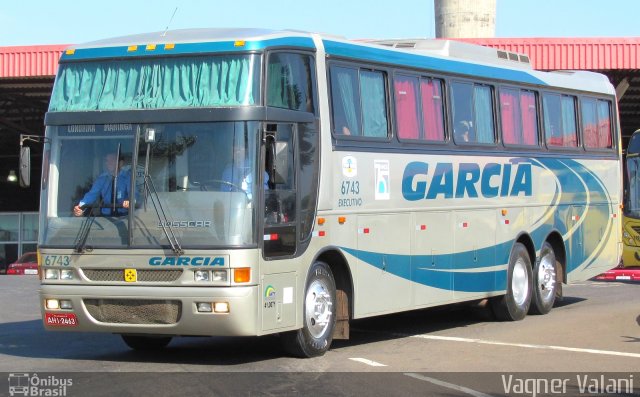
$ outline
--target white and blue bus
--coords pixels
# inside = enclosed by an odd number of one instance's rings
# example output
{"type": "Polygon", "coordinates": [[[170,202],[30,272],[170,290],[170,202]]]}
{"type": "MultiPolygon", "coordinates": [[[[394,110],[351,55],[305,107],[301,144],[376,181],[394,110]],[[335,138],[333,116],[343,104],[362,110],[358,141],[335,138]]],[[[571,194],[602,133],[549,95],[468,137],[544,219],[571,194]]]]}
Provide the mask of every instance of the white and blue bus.
{"type": "Polygon", "coordinates": [[[47,330],[119,333],[132,349],[164,348],[174,336],[257,336],[279,332],[289,353],[305,357],[322,355],[336,338],[349,338],[349,320],[458,302],[488,300],[498,320],[522,320],[528,313],[545,314],[551,310],[565,283],[588,279],[617,264],[621,253],[620,207],[621,161],[615,91],[604,75],[585,72],[540,72],[531,69],[526,56],[462,43],[440,40],[357,42],[329,36],[289,31],[211,29],[174,31],[117,38],[71,47],[63,53],[46,120],[39,245],[42,317],[47,330]]]}

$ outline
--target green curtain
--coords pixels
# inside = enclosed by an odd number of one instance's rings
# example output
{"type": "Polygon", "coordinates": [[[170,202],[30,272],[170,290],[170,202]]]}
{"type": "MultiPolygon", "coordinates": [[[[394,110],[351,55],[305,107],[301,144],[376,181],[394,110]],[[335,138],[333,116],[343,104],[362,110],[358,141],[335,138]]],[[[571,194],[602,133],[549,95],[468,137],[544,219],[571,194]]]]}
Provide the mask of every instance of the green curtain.
{"type": "Polygon", "coordinates": [[[345,118],[346,118],[347,127],[353,135],[360,135],[360,122],[356,108],[359,104],[356,97],[356,93],[354,91],[354,70],[345,68],[336,67],[335,69],[338,85],[340,99],[342,103],[345,118]]]}
{"type": "Polygon", "coordinates": [[[230,56],[171,58],[164,59],[156,58],[129,60],[116,60],[105,62],[83,62],[62,64],[52,94],[49,112],[68,111],[119,110],[253,105],[258,97],[258,58],[250,55],[230,56]]]}
{"type": "Polygon", "coordinates": [[[360,76],[360,86],[362,103],[363,125],[364,135],[371,137],[386,137],[388,132],[384,79],[383,74],[379,72],[361,71],[360,76]]]}
{"type": "Polygon", "coordinates": [[[491,97],[491,91],[490,87],[482,86],[474,86],[474,91],[475,119],[476,123],[475,127],[476,131],[476,140],[480,143],[493,143],[494,141],[493,109],[491,97]]]}

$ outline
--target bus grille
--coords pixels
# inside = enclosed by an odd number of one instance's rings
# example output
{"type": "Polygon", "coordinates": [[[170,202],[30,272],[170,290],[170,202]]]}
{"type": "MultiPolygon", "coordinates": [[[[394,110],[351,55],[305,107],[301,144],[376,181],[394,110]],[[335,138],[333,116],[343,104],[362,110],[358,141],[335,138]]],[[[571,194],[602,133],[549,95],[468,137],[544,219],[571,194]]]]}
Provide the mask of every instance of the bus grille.
{"type": "MultiPolygon", "coordinates": [[[[137,282],[172,282],[178,280],[182,274],[182,270],[175,269],[171,270],[137,270],[137,282]]],[[[117,282],[124,281],[124,269],[82,269],[82,271],[87,278],[91,281],[106,282],[117,282]]]]}
{"type": "Polygon", "coordinates": [[[636,233],[640,234],[640,226],[632,226],[632,228],[636,233]]]}
{"type": "Polygon", "coordinates": [[[174,324],[178,322],[181,316],[181,301],[157,300],[141,300],[119,299],[85,299],[84,303],[89,313],[95,320],[106,323],[129,324],[174,324]]]}

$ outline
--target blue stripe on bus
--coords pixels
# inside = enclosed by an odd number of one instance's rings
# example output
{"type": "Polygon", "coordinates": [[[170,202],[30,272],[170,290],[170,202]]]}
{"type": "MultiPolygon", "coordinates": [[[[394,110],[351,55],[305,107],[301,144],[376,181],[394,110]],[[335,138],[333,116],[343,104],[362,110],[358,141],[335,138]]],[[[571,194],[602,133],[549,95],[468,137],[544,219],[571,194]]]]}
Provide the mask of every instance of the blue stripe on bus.
{"type": "Polygon", "coordinates": [[[447,72],[491,79],[500,79],[540,85],[548,84],[524,70],[516,70],[477,64],[470,61],[462,61],[432,57],[424,54],[412,54],[398,51],[327,40],[323,40],[327,55],[332,55],[383,63],[427,69],[437,72],[447,72]]]}
{"type": "Polygon", "coordinates": [[[247,40],[244,46],[235,46],[234,41],[190,43],[176,43],[174,48],[165,50],[165,44],[157,44],[155,50],[147,51],[144,43],[138,45],[137,51],[129,51],[127,46],[76,49],[72,55],[68,55],[64,51],[61,58],[61,62],[81,60],[128,57],[180,55],[194,54],[240,52],[262,50],[268,47],[292,47],[315,48],[314,42],[311,38],[301,37],[286,37],[282,38],[251,41],[247,40]]]}
{"type": "MultiPolygon", "coordinates": [[[[569,237],[564,238],[568,255],[567,274],[584,264],[589,267],[595,260],[587,261],[592,252],[601,252],[607,243],[613,223],[610,215],[614,210],[603,182],[592,172],[575,160],[543,159],[528,159],[532,164],[546,168],[555,174],[557,181],[555,201],[548,218],[540,219],[545,222],[529,233],[538,250],[551,231],[556,230],[564,236],[571,230],[572,215],[578,215],[582,221],[569,237]],[[578,213],[570,213],[573,202],[586,203],[577,207],[582,210],[578,213]],[[602,240],[602,233],[607,234],[607,238],[602,240]]],[[[507,279],[506,265],[515,240],[511,240],[493,246],[471,251],[439,255],[407,255],[372,252],[345,247],[340,248],[367,264],[416,283],[435,288],[463,292],[483,292],[502,291],[506,289],[507,279]],[[496,264],[505,266],[504,270],[495,270],[496,264]]]]}

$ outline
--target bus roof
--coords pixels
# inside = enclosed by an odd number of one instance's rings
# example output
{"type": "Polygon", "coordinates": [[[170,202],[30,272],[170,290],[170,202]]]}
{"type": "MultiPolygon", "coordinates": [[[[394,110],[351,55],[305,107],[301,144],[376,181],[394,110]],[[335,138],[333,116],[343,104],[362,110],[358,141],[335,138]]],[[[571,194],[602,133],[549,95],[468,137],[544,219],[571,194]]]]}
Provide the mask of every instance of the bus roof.
{"type": "Polygon", "coordinates": [[[298,47],[315,49],[314,37],[322,38],[327,55],[400,66],[406,66],[438,72],[452,73],[457,75],[526,83],[536,85],[557,87],[615,95],[615,90],[606,76],[592,72],[580,71],[543,72],[531,69],[526,55],[505,52],[478,45],[447,40],[431,39],[391,40],[365,40],[355,41],[336,36],[291,30],[276,30],[245,28],[208,28],[175,30],[139,34],[106,39],[72,46],[63,53],[61,63],[79,60],[196,54],[260,50],[270,47],[298,47]]]}

